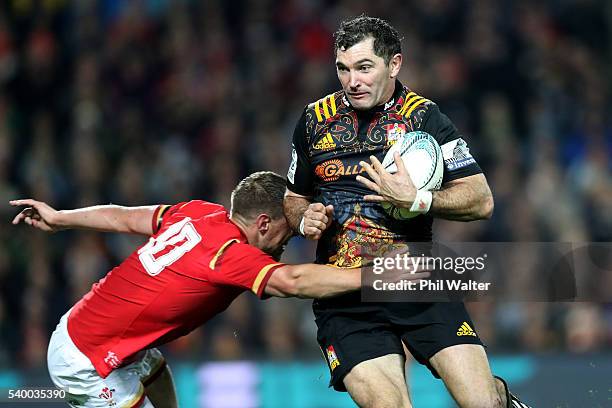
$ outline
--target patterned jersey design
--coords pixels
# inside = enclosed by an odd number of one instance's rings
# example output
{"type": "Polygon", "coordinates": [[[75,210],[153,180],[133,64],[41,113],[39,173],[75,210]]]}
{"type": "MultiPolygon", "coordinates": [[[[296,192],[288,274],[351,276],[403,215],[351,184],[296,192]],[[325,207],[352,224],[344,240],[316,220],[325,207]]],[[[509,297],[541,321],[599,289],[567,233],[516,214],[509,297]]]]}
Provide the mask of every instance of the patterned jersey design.
{"type": "Polygon", "coordinates": [[[288,189],[296,193],[312,197],[313,201],[334,206],[334,222],[319,242],[317,250],[317,262],[346,267],[359,266],[363,263],[364,251],[371,255],[375,255],[400,242],[431,241],[432,220],[431,216],[423,215],[405,221],[400,221],[389,217],[380,204],[365,202],[363,196],[372,192],[356,181],[356,176],[366,171],[359,166],[359,161],[369,161],[369,156],[374,154],[381,162],[388,149],[408,132],[420,130],[431,134],[441,146],[451,143],[446,149],[449,153],[456,152],[456,157],[445,158],[444,182],[481,172],[456,128],[432,101],[419,95],[397,82],[394,94],[390,101],[369,111],[357,111],[353,109],[342,91],[335,92],[307,106],[296,127],[293,138],[292,162],[288,176],[288,189]]]}

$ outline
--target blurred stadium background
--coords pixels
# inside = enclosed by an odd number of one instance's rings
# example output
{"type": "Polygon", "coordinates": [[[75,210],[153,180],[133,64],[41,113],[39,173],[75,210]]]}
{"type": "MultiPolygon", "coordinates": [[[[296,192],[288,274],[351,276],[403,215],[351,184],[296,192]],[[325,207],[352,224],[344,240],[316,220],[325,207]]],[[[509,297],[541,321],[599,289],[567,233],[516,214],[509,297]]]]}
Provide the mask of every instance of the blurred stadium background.
{"type": "MultiPolygon", "coordinates": [[[[8,224],[17,211],[6,203],[11,198],[31,196],[63,209],[108,202],[126,205],[172,203],[195,197],[227,204],[230,192],[240,177],[265,168],[286,174],[292,128],[304,105],[338,88],[333,61],[332,34],[341,19],[363,13],[388,19],[404,36],[403,82],[440,105],[467,137],[493,188],[496,204],[493,220],[468,224],[437,222],[437,239],[453,241],[612,241],[612,98],[612,2],[600,0],[499,1],[490,0],[366,1],[335,0],[127,1],[6,0],[0,4],[0,189],[2,224],[0,236],[0,386],[49,385],[45,367],[47,339],[61,315],[113,266],[143,241],[138,238],[82,232],[64,232],[51,236],[8,224]]],[[[328,373],[317,346],[309,300],[258,300],[244,294],[222,315],[203,328],[163,348],[174,369],[182,407],[234,408],[261,407],[331,408],[353,406],[348,396],[327,390],[328,373]]],[[[538,407],[612,407],[612,303],[473,303],[469,305],[481,337],[487,342],[495,371],[507,377],[524,399],[538,407]]],[[[410,380],[416,406],[438,408],[454,406],[440,382],[433,380],[424,368],[412,366],[410,380]]],[[[295,239],[284,259],[290,261],[312,260],[314,246],[295,239]]]]}

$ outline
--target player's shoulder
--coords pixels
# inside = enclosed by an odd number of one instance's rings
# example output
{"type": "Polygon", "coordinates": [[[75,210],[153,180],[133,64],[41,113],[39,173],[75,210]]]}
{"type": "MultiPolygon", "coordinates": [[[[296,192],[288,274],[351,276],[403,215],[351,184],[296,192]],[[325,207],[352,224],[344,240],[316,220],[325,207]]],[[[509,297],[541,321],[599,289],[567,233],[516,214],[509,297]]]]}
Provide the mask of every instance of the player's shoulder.
{"type": "Polygon", "coordinates": [[[311,115],[313,119],[320,123],[324,122],[337,115],[341,109],[345,108],[347,104],[342,89],[324,96],[308,104],[305,109],[307,115],[311,115]]]}
{"type": "Polygon", "coordinates": [[[168,211],[168,215],[180,218],[188,217],[195,219],[218,213],[225,213],[226,209],[222,205],[202,200],[192,200],[185,202],[179,203],[171,207],[168,211]]]}
{"type": "Polygon", "coordinates": [[[425,117],[432,114],[439,113],[438,105],[435,102],[419,93],[405,86],[404,87],[396,103],[397,114],[412,122],[413,126],[415,129],[419,127],[425,117]]]}

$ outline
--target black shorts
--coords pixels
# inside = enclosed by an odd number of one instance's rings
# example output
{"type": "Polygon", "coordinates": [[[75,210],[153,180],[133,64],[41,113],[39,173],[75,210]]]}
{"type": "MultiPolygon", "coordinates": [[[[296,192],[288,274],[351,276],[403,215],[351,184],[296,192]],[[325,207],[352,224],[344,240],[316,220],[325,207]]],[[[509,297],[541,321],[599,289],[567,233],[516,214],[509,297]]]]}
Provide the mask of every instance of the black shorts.
{"type": "Polygon", "coordinates": [[[474,344],[483,345],[467,312],[463,303],[456,302],[434,303],[394,303],[374,304],[362,303],[353,307],[339,307],[325,308],[315,301],[314,308],[318,330],[317,339],[330,370],[331,377],[330,384],[336,391],[346,391],[343,381],[345,375],[359,363],[389,354],[404,354],[402,341],[418,362],[428,367],[435,377],[440,378],[428,360],[439,351],[447,347],[460,344],[474,344]]]}

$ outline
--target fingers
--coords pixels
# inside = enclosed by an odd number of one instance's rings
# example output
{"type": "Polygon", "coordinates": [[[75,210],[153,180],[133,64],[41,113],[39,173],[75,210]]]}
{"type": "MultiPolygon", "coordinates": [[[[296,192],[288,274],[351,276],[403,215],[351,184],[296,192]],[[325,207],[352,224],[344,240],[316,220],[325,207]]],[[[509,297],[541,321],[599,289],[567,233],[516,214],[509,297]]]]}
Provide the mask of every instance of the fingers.
{"type": "MultiPolygon", "coordinates": [[[[360,165],[366,172],[370,177],[374,183],[379,184],[380,184],[381,179],[380,175],[372,165],[364,161],[360,161],[360,165]]],[[[359,178],[366,179],[358,175],[358,179],[359,178]]],[[[369,157],[373,158],[373,155],[369,157]]]]}
{"type": "Polygon", "coordinates": [[[26,217],[24,213],[23,215],[23,212],[19,212],[21,213],[17,214],[12,221],[12,224],[15,225],[16,225],[22,220],[26,217]]]}
{"type": "Polygon", "coordinates": [[[380,186],[377,184],[366,178],[362,176],[358,175],[356,178],[357,181],[361,183],[366,187],[378,193],[380,193],[380,186]]]}
{"type": "Polygon", "coordinates": [[[331,224],[333,220],[333,205],[324,206],[322,203],[312,203],[304,213],[303,217],[304,221],[304,236],[309,239],[317,240],[320,239],[323,233],[331,224]]]}
{"type": "Polygon", "coordinates": [[[329,217],[333,216],[333,213],[334,209],[333,205],[328,205],[325,207],[326,215],[329,217]]]}
{"type": "Polygon", "coordinates": [[[14,206],[27,205],[32,205],[32,203],[30,203],[34,200],[28,199],[17,199],[15,200],[10,200],[9,203],[10,204],[14,206]]]}
{"type": "Polygon", "coordinates": [[[31,223],[32,219],[40,219],[39,215],[36,212],[33,208],[27,208],[23,210],[13,219],[12,224],[15,225],[19,223],[19,222],[23,220],[26,224],[31,225],[33,225],[31,223]]]}
{"type": "Polygon", "coordinates": [[[402,175],[403,175],[408,172],[407,171],[402,158],[398,151],[394,152],[394,161],[397,168],[397,174],[402,175]]]}
{"type": "Polygon", "coordinates": [[[384,174],[386,172],[383,167],[381,163],[375,156],[371,155],[370,158],[370,160],[372,164],[372,166],[376,172],[380,174],[384,174]]]}
{"type": "Polygon", "coordinates": [[[40,215],[38,212],[38,208],[42,203],[38,201],[31,199],[19,199],[15,200],[10,200],[9,204],[13,206],[31,206],[24,209],[13,219],[12,224],[16,225],[22,220],[29,225],[32,225],[30,221],[26,220],[29,218],[34,218],[38,220],[40,219],[40,215]]]}
{"type": "Polygon", "coordinates": [[[22,206],[26,205],[28,206],[35,207],[41,202],[31,199],[19,199],[15,200],[10,200],[9,203],[13,206],[22,206]]]}
{"type": "Polygon", "coordinates": [[[364,198],[365,201],[376,202],[380,203],[389,201],[382,196],[380,195],[365,195],[364,198]]]}
{"type": "Polygon", "coordinates": [[[320,221],[311,219],[306,219],[305,217],[304,222],[304,227],[305,233],[308,229],[309,230],[317,229],[323,231],[326,229],[327,223],[325,222],[320,221]]]}
{"type": "Polygon", "coordinates": [[[319,229],[304,228],[304,237],[310,240],[316,240],[314,241],[321,239],[323,232],[319,229]]]}
{"type": "MultiPolygon", "coordinates": [[[[318,221],[326,225],[329,219],[328,212],[325,206],[321,203],[311,203],[307,209],[304,213],[304,219],[306,224],[309,221],[318,221]]],[[[332,209],[333,212],[333,206],[332,209]]]]}

